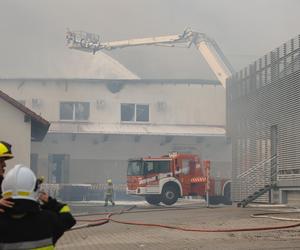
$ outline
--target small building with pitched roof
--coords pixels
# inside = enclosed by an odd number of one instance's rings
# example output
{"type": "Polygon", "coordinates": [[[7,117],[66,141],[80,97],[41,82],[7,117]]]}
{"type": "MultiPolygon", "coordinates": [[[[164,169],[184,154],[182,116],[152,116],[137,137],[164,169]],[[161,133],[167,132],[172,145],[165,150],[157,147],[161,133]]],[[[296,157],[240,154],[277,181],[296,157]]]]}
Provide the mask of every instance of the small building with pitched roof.
{"type": "Polygon", "coordinates": [[[34,112],[19,102],[0,90],[0,122],[1,120],[0,140],[9,142],[12,146],[13,153],[15,157],[11,161],[7,162],[9,168],[16,164],[21,163],[27,166],[31,166],[31,145],[32,141],[42,141],[46,134],[50,125],[50,123],[39,115],[34,112]]]}

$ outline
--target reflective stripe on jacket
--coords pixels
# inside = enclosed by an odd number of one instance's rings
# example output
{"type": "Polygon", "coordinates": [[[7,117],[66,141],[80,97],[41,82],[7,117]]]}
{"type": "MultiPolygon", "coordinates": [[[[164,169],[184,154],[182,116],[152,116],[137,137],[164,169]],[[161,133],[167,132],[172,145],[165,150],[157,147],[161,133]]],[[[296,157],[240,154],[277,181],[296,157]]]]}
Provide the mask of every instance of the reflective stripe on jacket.
{"type": "Polygon", "coordinates": [[[106,189],[105,194],[108,196],[112,196],[114,192],[113,187],[114,186],[108,186],[106,189]]]}
{"type": "Polygon", "coordinates": [[[34,241],[28,241],[13,243],[1,243],[0,245],[0,249],[3,250],[29,250],[27,249],[49,250],[54,249],[54,247],[52,243],[52,238],[48,238],[46,239],[34,241]]]}
{"type": "Polygon", "coordinates": [[[50,198],[48,203],[44,204],[41,208],[37,202],[29,200],[12,200],[16,204],[11,208],[7,208],[4,213],[0,213],[0,249],[14,250],[21,249],[49,250],[54,249],[54,246],[58,239],[63,235],[65,231],[71,228],[76,222],[72,215],[71,215],[69,206],[56,201],[55,199],[50,198]]]}

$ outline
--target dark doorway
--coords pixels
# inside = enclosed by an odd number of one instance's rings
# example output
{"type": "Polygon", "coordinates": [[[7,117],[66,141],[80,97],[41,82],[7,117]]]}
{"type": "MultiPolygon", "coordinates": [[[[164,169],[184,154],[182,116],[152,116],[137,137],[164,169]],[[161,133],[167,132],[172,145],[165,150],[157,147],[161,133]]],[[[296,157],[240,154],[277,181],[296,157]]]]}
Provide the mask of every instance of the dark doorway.
{"type": "Polygon", "coordinates": [[[30,166],[31,170],[35,173],[36,176],[38,176],[38,154],[31,154],[30,157],[30,166]]]}
{"type": "Polygon", "coordinates": [[[63,154],[50,154],[48,158],[48,179],[49,183],[68,183],[69,181],[69,155],[63,154]]]}

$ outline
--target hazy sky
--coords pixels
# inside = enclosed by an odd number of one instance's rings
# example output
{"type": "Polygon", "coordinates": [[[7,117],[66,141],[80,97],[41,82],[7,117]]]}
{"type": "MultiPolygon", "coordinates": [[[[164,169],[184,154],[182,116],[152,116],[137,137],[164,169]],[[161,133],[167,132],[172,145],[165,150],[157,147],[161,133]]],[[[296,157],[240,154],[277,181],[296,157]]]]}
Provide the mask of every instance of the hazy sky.
{"type": "MultiPolygon", "coordinates": [[[[124,68],[116,67],[116,63],[100,53],[95,56],[72,50],[67,49],[65,45],[65,32],[67,28],[98,33],[104,41],[146,37],[181,33],[186,27],[190,27],[194,30],[205,33],[215,39],[236,70],[240,69],[272,49],[278,46],[287,40],[299,34],[300,11],[300,0],[294,0],[123,0],[0,0],[0,34],[1,38],[0,55],[0,77],[83,77],[116,78],[136,77],[128,72],[124,68]]],[[[144,46],[113,51],[108,54],[121,63],[132,72],[142,78],[202,78],[215,79],[209,68],[195,48],[187,49],[144,46]]]]}

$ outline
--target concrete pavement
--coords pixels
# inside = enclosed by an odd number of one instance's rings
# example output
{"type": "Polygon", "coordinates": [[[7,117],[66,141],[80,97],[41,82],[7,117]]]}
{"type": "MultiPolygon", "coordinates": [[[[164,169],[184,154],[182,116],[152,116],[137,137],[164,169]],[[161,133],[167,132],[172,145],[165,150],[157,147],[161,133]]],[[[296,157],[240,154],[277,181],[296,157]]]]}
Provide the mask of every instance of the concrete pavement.
{"type": "MultiPolygon", "coordinates": [[[[93,227],[67,232],[59,241],[57,245],[57,249],[118,249],[122,250],[145,249],[254,249],[300,249],[300,234],[299,227],[287,229],[267,231],[212,233],[187,232],[176,230],[157,227],[149,227],[118,224],[114,222],[110,222],[101,226],[93,227]]],[[[291,222],[272,220],[265,218],[251,218],[251,214],[271,210],[267,208],[238,208],[234,206],[223,206],[207,208],[204,202],[191,201],[193,202],[182,201],[167,210],[163,207],[152,206],[139,202],[135,208],[131,212],[113,216],[114,219],[126,221],[134,221],[148,223],[156,223],[190,228],[213,229],[256,227],[286,225],[296,223],[291,222]]],[[[127,208],[134,204],[125,204],[107,208],[94,204],[95,205],[85,208],[89,212],[98,212],[113,211],[117,212],[127,208]]],[[[78,217],[77,220],[87,219],[94,220],[105,217],[100,214],[90,216],[78,217]]],[[[300,219],[300,213],[294,213],[288,216],[300,219]]],[[[286,208],[277,208],[277,210],[283,211],[287,211],[286,208]]],[[[78,225],[89,222],[78,221],[78,225]]]]}

